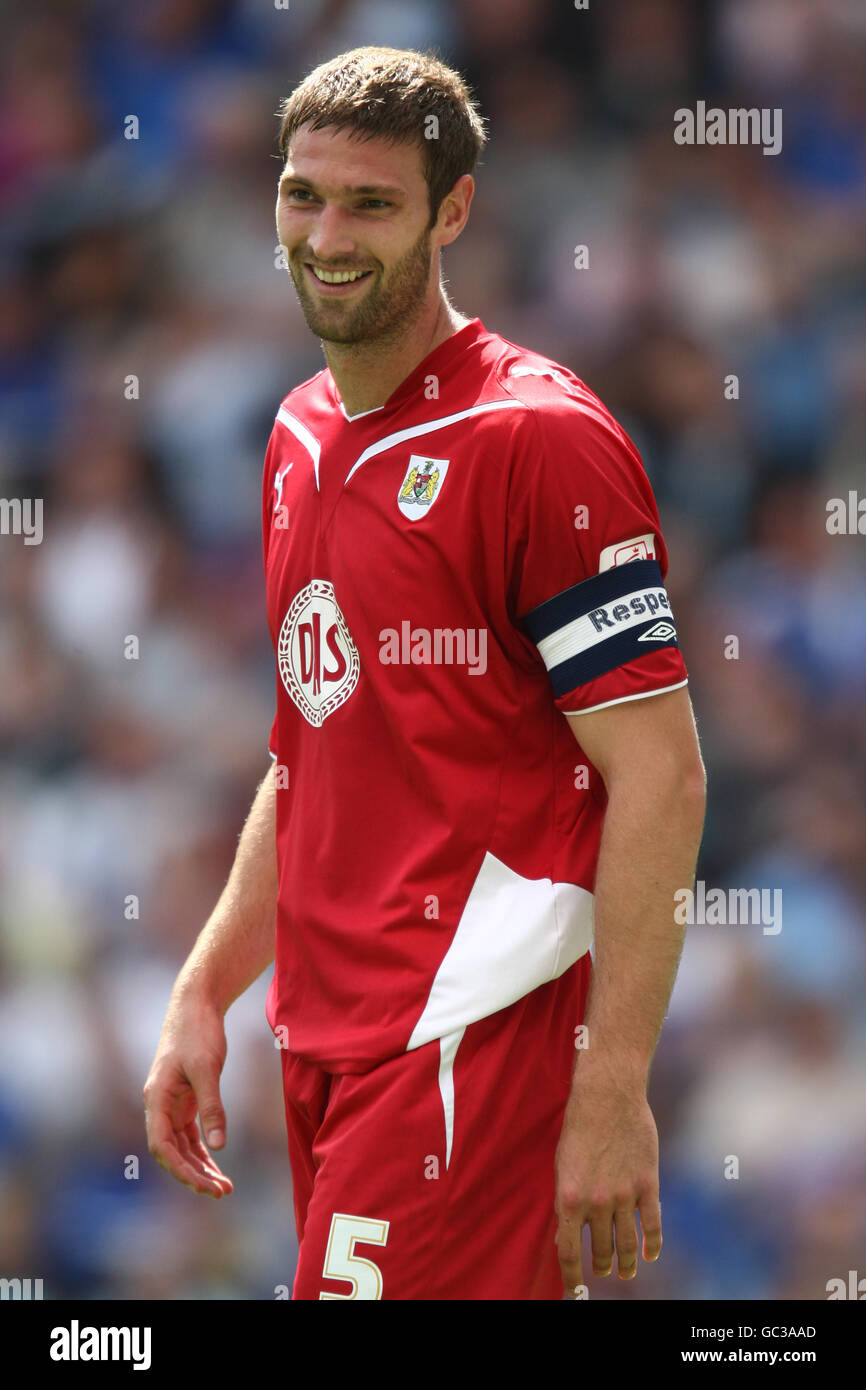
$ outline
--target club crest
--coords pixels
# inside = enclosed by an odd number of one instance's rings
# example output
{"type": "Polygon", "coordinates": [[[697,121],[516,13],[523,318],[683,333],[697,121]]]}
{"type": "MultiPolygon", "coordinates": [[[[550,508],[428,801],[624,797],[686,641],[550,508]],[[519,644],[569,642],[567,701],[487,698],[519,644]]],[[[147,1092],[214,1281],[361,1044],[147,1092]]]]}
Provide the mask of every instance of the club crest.
{"type": "Polygon", "coordinates": [[[410,520],[416,520],[424,516],[439,495],[450,461],[446,459],[434,459],[414,454],[410,456],[409,465],[398,494],[398,505],[402,513],[410,520]]]}

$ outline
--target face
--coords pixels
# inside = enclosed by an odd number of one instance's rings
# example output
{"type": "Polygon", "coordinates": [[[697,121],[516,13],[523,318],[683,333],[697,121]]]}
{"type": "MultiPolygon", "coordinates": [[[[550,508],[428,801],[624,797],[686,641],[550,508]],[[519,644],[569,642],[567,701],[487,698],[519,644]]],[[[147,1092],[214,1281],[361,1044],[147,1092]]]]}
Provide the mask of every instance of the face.
{"type": "Polygon", "coordinates": [[[434,227],[430,229],[428,192],[418,146],[359,139],[348,131],[300,129],[291,138],[288,158],[279,183],[276,226],[306,322],[313,334],[328,342],[350,344],[401,337],[438,294],[438,247],[454,238],[455,208],[446,209],[447,198],[434,227]],[[342,279],[348,272],[358,278],[342,279]]]}

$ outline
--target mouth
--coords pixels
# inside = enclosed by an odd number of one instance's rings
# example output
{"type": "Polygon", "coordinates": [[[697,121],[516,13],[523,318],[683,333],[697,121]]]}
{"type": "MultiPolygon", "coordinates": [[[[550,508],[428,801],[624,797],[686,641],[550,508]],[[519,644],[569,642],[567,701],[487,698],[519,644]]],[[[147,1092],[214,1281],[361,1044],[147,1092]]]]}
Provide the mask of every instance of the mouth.
{"type": "Polygon", "coordinates": [[[318,293],[330,297],[344,297],[351,294],[360,284],[372,275],[372,271],[344,270],[335,271],[323,270],[306,262],[304,264],[307,277],[318,293]]]}

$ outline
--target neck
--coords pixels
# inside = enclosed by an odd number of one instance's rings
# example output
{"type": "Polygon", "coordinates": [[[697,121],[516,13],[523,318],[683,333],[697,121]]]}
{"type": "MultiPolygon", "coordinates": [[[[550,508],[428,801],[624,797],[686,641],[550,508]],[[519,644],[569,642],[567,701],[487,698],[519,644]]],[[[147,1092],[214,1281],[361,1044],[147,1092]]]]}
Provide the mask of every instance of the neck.
{"type": "Polygon", "coordinates": [[[349,416],[380,407],[421,362],[444,341],[470,321],[454,309],[440,289],[437,299],[398,337],[346,345],[323,340],[324,355],[346,412],[349,416]]]}

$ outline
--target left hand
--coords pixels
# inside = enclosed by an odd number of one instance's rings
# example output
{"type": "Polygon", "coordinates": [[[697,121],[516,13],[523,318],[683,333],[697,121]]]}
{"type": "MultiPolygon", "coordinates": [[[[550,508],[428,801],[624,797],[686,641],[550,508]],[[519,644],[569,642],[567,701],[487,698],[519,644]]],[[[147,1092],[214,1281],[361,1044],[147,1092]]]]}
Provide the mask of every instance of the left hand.
{"type": "Polygon", "coordinates": [[[662,1241],[658,1167],[658,1134],[643,1085],[584,1067],[578,1063],[556,1153],[556,1186],[557,1244],[564,1285],[571,1294],[583,1282],[581,1239],[583,1225],[590,1224],[593,1272],[602,1277],[610,1275],[615,1247],[620,1279],[635,1277],[638,1251],[634,1210],[639,1209],[643,1238],[643,1259],[651,1263],[659,1257],[662,1241]]]}

